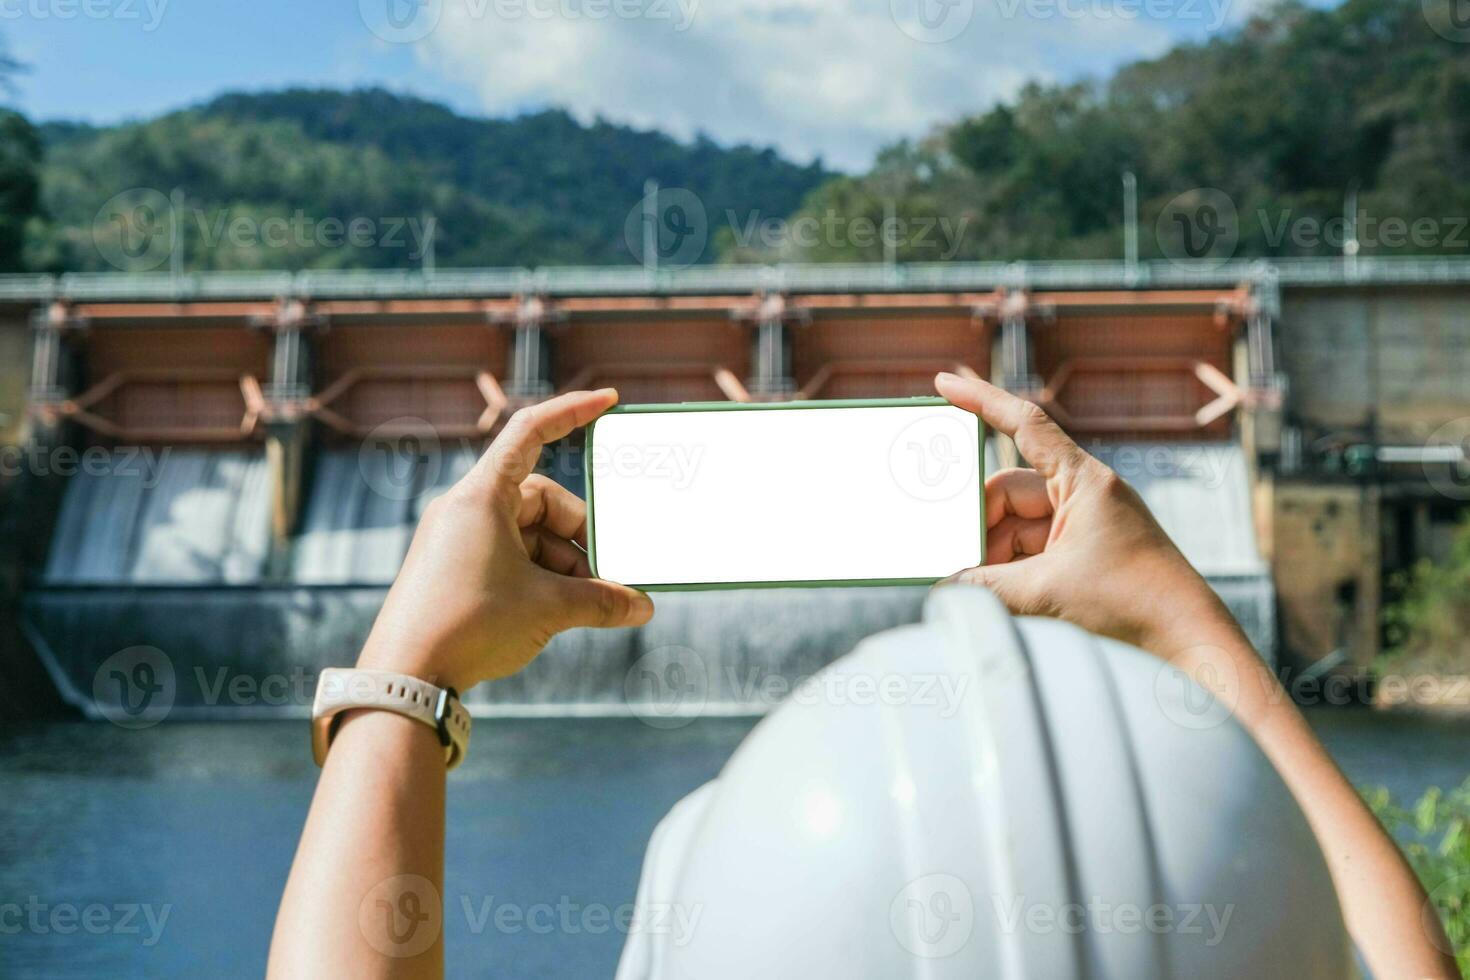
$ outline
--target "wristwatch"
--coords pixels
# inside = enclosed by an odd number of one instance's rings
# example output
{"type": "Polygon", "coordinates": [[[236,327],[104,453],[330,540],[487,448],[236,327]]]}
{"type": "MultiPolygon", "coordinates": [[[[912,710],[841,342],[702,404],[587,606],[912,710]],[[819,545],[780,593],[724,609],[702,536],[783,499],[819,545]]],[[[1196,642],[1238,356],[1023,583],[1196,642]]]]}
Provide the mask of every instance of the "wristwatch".
{"type": "Polygon", "coordinates": [[[433,728],[444,748],[447,768],[452,770],[466,755],[471,731],[471,719],[453,686],[441,688],[415,677],[388,671],[356,669],[330,668],[323,670],[318,680],[312,714],[312,747],[316,764],[323,765],[343,712],[351,710],[374,709],[393,711],[433,728]]]}

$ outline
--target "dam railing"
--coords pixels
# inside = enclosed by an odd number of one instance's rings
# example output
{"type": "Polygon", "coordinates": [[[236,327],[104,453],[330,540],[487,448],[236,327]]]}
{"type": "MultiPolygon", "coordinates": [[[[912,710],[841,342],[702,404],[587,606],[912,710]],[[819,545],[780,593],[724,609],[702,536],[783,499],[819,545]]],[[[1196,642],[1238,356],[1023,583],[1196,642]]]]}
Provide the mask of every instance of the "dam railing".
{"type": "Polygon", "coordinates": [[[701,265],[672,269],[621,266],[407,270],[400,269],[284,272],[111,273],[13,274],[0,276],[0,301],[42,303],[54,301],[408,297],[619,294],[792,291],[953,291],[1010,288],[1073,289],[1204,287],[1232,286],[1241,282],[1271,280],[1283,287],[1470,283],[1470,256],[1234,259],[1224,261],[1152,260],[1133,264],[1117,261],[1062,261],[882,264],[701,265]]]}

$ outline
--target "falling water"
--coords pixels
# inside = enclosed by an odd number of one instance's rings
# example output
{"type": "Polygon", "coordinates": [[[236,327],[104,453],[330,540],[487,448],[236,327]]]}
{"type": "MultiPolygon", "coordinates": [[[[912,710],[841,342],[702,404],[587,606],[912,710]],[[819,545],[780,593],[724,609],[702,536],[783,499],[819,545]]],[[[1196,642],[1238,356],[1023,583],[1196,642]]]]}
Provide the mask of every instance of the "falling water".
{"type": "MultiPolygon", "coordinates": [[[[350,663],[363,641],[426,504],[467,470],[475,457],[468,449],[403,458],[350,449],[318,452],[300,528],[283,556],[270,555],[270,487],[267,466],[261,453],[169,449],[155,470],[117,465],[104,472],[78,473],[67,488],[42,581],[26,599],[26,626],[66,696],[87,707],[100,663],[134,644],[158,648],[175,675],[175,713],[305,713],[312,679],[322,667],[350,663]]],[[[478,688],[470,698],[481,709],[505,714],[625,712],[639,677],[663,678],[673,665],[697,682],[695,711],[761,710],[782,687],[812,673],[875,631],[918,619],[924,588],[765,590],[656,595],[655,621],[641,629],[563,633],[525,672],[478,688]]],[[[1194,564],[1210,578],[1265,653],[1271,651],[1273,598],[1268,572],[1255,548],[1244,456],[1236,445],[1179,445],[1168,447],[1112,447],[1109,460],[1135,485],[1194,564]]],[[[570,485],[580,484],[574,463],[555,472],[570,485]]]]}

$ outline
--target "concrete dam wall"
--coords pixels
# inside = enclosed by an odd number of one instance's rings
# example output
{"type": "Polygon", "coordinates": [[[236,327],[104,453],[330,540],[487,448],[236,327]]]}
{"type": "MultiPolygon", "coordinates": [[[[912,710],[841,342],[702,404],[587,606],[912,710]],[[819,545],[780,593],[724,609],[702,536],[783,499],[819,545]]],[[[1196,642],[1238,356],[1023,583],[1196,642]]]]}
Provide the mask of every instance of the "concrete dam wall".
{"type": "MultiPolygon", "coordinates": [[[[172,448],[155,458],[69,479],[42,580],[24,597],[22,625],[67,701],[96,715],[100,672],[109,659],[136,646],[151,647],[154,664],[172,674],[173,717],[306,714],[318,670],[354,661],[426,503],[460,476],[474,460],[469,449],[405,460],[350,449],[318,452],[301,526],[286,554],[271,554],[269,485],[261,452],[172,448]]],[[[479,687],[468,698],[479,714],[613,714],[631,711],[658,714],[761,712],[792,685],[847,651],[868,634],[918,619],[925,588],[759,590],[656,595],[656,620],[639,630],[567,632],[521,675],[479,687]]],[[[1222,443],[1112,445],[1100,454],[1136,486],[1186,553],[1228,602],[1266,656],[1272,655],[1274,603],[1269,574],[1255,549],[1245,459],[1238,446],[1222,443]]]]}

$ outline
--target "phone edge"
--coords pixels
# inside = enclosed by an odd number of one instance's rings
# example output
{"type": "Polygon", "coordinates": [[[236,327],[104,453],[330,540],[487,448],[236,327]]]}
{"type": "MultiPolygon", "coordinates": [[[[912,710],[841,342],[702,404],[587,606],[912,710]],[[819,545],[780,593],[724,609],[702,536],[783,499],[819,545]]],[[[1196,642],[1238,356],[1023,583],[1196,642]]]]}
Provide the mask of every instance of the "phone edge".
{"type": "MultiPolygon", "coordinates": [[[[589,465],[597,423],[603,416],[611,414],[646,414],[711,411],[874,408],[893,407],[959,407],[939,396],[914,396],[895,398],[813,400],[753,403],[731,402],[689,402],[616,405],[588,424],[585,437],[583,462],[589,567],[593,577],[601,578],[596,561],[595,513],[593,468],[589,465]]],[[[779,580],[770,581],[628,585],[643,592],[698,592],[743,589],[891,587],[934,585],[943,578],[779,580]]],[[[985,488],[986,471],[984,450],[987,428],[983,419],[975,415],[977,426],[977,447],[980,563],[984,563],[986,556],[985,488]]]]}

